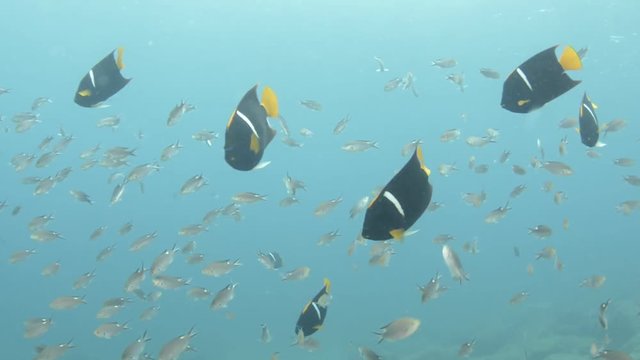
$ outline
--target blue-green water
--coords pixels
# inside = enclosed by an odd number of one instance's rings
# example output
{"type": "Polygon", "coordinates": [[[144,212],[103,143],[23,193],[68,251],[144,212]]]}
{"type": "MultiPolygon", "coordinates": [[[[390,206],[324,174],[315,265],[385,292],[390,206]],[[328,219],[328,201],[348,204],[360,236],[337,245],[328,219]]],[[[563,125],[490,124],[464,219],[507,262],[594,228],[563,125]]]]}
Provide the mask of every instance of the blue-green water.
{"type": "MultiPolygon", "coordinates": [[[[525,359],[588,359],[590,343],[611,339],[607,347],[640,354],[637,253],[638,212],[626,216],[615,210],[622,201],[640,199],[639,190],[623,181],[624,175],[639,174],[637,167],[616,167],[613,158],[637,158],[640,137],[636,109],[640,41],[636,21],[639,5],[633,1],[457,1],[444,2],[288,1],[107,1],[27,1],[2,4],[0,87],[12,89],[0,97],[1,136],[0,199],[9,205],[0,212],[2,259],[27,248],[38,252],[21,263],[1,262],[3,334],[0,338],[2,358],[31,359],[38,344],[75,343],[62,359],[119,359],[124,348],[146,330],[151,337],[146,349],[154,358],[167,341],[194,326],[198,333],[182,359],[268,359],[276,350],[282,359],[358,359],[357,346],[368,346],[390,359],[455,359],[461,343],[477,338],[473,359],[525,359]],[[407,159],[400,156],[401,147],[413,139],[422,139],[426,165],[432,169],[433,199],[445,207],[423,215],[413,228],[421,231],[393,247],[396,253],[387,268],[368,266],[370,244],[348,257],[347,250],[361,229],[363,216],[349,220],[349,209],[357,200],[388,181],[407,159]],[[192,239],[177,235],[183,226],[199,223],[207,211],[229,205],[231,196],[244,190],[268,195],[268,201],[241,206],[242,221],[220,216],[195,240],[206,261],[189,266],[181,253],[166,273],[182,276],[214,293],[232,281],[237,282],[236,297],[226,310],[213,312],[208,301],[194,302],[186,296],[187,289],[169,290],[154,304],[123,292],[124,281],[143,261],[148,266],[161,251],[192,239]],[[241,97],[255,83],[272,87],[278,95],[281,112],[302,148],[284,146],[281,132],[264,154],[271,164],[261,171],[237,172],[223,161],[225,123],[241,97]],[[512,114],[499,106],[503,78],[527,58],[557,43],[590,48],[582,69],[569,75],[584,82],[576,88],[529,115],[512,114]],[[102,109],[83,109],[72,102],[79,80],[102,57],[120,45],[125,48],[123,75],[134,79],[102,109]],[[627,127],[602,139],[608,146],[595,150],[602,156],[590,159],[574,130],[557,128],[561,118],[576,117],[585,90],[598,106],[600,124],[616,118],[627,120],[627,127]],[[332,300],[324,328],[313,336],[322,345],[313,353],[292,346],[294,324],[304,304],[320,289],[324,277],[332,279],[332,300]],[[111,206],[109,175],[159,160],[162,148],[179,140],[185,148],[144,181],[145,193],[130,183],[122,202],[111,206]],[[15,172],[9,162],[18,153],[42,154],[37,145],[48,135],[60,142],[59,127],[75,139],[48,167],[15,172]],[[79,153],[100,143],[96,159],[114,145],[138,149],[126,168],[81,170],[79,153]],[[92,331],[105,320],[95,319],[104,299],[126,296],[134,301],[109,321],[128,322],[131,329],[110,340],[96,338],[92,331]],[[423,322],[417,333],[402,342],[376,344],[375,330],[400,316],[414,316],[423,322]],[[310,278],[299,282],[282,282],[279,273],[267,270],[255,259],[257,250],[276,250],[283,256],[286,270],[309,265],[310,278]],[[460,286],[450,276],[434,237],[445,232],[457,237],[451,244],[471,278],[460,286]],[[43,244],[32,241],[27,225],[34,216],[53,213],[56,219],[48,227],[66,238],[43,244]],[[529,166],[530,158],[539,155],[538,138],[549,160],[560,160],[572,166],[574,175],[562,178],[529,166]],[[38,110],[41,122],[25,133],[16,133],[11,118],[30,109],[33,99],[43,96],[53,100],[38,110]],[[26,176],[47,177],[68,166],[74,171],[46,195],[33,196],[34,185],[21,184],[26,176]],[[424,305],[416,286],[425,282],[439,271],[449,291],[424,305]],[[282,179],[287,173],[307,184],[296,205],[284,209],[277,204],[286,194],[282,179]],[[222,278],[204,277],[200,271],[208,262],[238,257],[243,265],[222,278]],[[52,317],[55,325],[39,339],[24,339],[22,322],[33,317],[52,317]],[[510,191],[520,183],[529,189],[510,202],[511,212],[499,224],[486,224],[483,217],[508,200],[510,191]],[[87,304],[68,311],[53,311],[48,303],[62,295],[85,295],[87,304]],[[382,91],[388,80],[413,72],[418,98],[408,90],[382,91]],[[167,114],[182,98],[197,107],[173,127],[166,127],[167,114]],[[481,148],[469,147],[464,140],[471,135],[483,136],[487,128],[500,129],[498,141],[481,148]],[[380,148],[361,153],[346,153],[339,146],[356,139],[377,140],[380,148]],[[183,182],[200,173],[210,184],[195,194],[179,195],[183,182]],[[160,236],[140,253],[127,250],[139,235],[156,230],[160,236]],[[554,246],[565,268],[559,272],[549,260],[534,260],[544,246],[554,246]],[[317,218],[312,212],[321,202],[340,196],[345,200],[329,215],[317,218]],[[190,138],[192,134],[205,128],[221,134],[211,148],[190,138]],[[462,202],[462,192],[487,192],[487,201],[478,209],[462,202]],[[579,288],[577,284],[592,274],[606,274],[607,280],[600,289],[579,288]],[[547,223],[554,233],[543,241],[528,235],[527,227],[547,223]],[[72,290],[74,279],[95,268],[96,278],[86,289],[72,290]],[[598,326],[598,305],[610,298],[608,332],[598,326]],[[123,119],[117,131],[96,127],[96,121],[115,114],[123,119]],[[342,236],[326,247],[315,245],[322,234],[339,228],[342,236]],[[450,70],[431,67],[432,59],[454,57],[458,65],[450,70]],[[149,322],[137,319],[142,310],[152,305],[161,306],[158,316],[149,322]],[[466,166],[470,155],[489,167],[487,174],[477,174],[466,166]],[[41,277],[41,268],[58,259],[62,266],[57,276],[41,277]],[[451,127],[462,130],[460,140],[441,143],[438,137],[451,127]],[[465,73],[464,93],[444,78],[451,73],[465,73]],[[268,324],[274,339],[269,345],[258,342],[261,322],[268,324]],[[77,202],[68,191],[81,190],[93,197],[94,205],[77,202]],[[334,125],[348,113],[352,118],[343,134],[332,135],[334,125]],[[94,259],[100,250],[116,242],[113,256],[100,263],[94,259]],[[437,174],[439,164],[455,163],[459,170],[446,177],[437,174]],[[521,305],[508,305],[512,294],[525,290],[531,294],[521,305]],[[298,103],[306,98],[321,102],[323,111],[313,112],[298,103]],[[501,80],[485,79],[478,70],[484,66],[498,70],[501,80]],[[463,242],[478,239],[479,254],[463,253],[463,242]],[[133,231],[122,238],[117,231],[126,221],[133,221],[133,231]],[[106,234],[92,242],[88,236],[99,226],[107,226],[106,234]],[[390,72],[378,73],[373,56],[381,56],[390,72]],[[552,201],[554,191],[565,191],[568,199],[558,206],[552,201]],[[560,157],[557,146],[567,136],[569,153],[560,157]],[[527,168],[524,177],[510,171],[513,163],[527,168]],[[504,165],[497,161],[505,149],[513,154],[504,165]],[[540,190],[547,180],[556,184],[551,194],[540,190]],[[303,127],[315,133],[307,139],[297,133],[303,127]],[[567,231],[561,226],[564,217],[571,221],[567,231]],[[513,256],[513,246],[520,248],[520,257],[513,256]]],[[[148,275],[142,289],[155,291],[148,275]]]]}

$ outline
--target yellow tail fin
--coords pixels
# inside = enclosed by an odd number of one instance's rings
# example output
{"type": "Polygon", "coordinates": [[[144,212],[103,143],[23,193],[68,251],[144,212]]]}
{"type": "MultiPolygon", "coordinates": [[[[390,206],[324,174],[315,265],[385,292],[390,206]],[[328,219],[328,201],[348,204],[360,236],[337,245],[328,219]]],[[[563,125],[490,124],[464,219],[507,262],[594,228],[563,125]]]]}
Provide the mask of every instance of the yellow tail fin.
{"type": "Polygon", "coordinates": [[[323,280],[326,293],[330,293],[331,283],[329,279],[328,278],[324,278],[324,280],[323,280]]]}
{"type": "Polygon", "coordinates": [[[582,67],[581,59],[575,50],[570,46],[566,46],[563,51],[560,58],[559,62],[564,70],[580,70],[582,67]]]}
{"type": "Polygon", "coordinates": [[[420,145],[419,144],[416,148],[417,156],[419,160],[422,170],[429,176],[431,175],[431,171],[424,163],[423,153],[420,145]]]}
{"type": "Polygon", "coordinates": [[[268,116],[273,118],[279,116],[279,111],[277,97],[274,91],[269,87],[265,87],[262,94],[262,105],[266,111],[268,116]]]}
{"type": "Polygon", "coordinates": [[[117,50],[117,56],[116,63],[119,70],[123,70],[125,66],[123,62],[123,58],[124,48],[120,47],[117,50]]]}

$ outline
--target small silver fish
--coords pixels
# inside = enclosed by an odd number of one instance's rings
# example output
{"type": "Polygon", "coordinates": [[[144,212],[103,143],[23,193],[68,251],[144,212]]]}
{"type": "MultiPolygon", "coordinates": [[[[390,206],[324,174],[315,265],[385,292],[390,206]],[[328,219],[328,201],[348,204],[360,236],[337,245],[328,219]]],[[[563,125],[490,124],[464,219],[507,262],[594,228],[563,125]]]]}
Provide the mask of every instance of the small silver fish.
{"type": "Polygon", "coordinates": [[[181,186],[180,193],[182,195],[190,194],[195,192],[199,190],[204,186],[208,184],[207,180],[200,174],[193,176],[185,181],[185,183],[181,186]]]}
{"type": "Polygon", "coordinates": [[[447,245],[443,245],[442,252],[443,257],[446,264],[451,274],[451,276],[461,284],[462,284],[463,280],[469,280],[468,275],[464,270],[462,266],[461,262],[456,253],[447,245]]]}
{"type": "Polygon", "coordinates": [[[211,302],[210,307],[213,310],[219,310],[225,308],[227,308],[229,303],[234,299],[235,295],[235,289],[238,283],[230,283],[222,289],[218,291],[211,302]]]}
{"type": "Polygon", "coordinates": [[[168,127],[174,126],[182,117],[186,113],[192,111],[197,108],[193,105],[186,103],[183,99],[179,104],[174,107],[170,112],[166,123],[168,127]]]}
{"type": "Polygon", "coordinates": [[[336,125],[333,130],[333,134],[336,135],[340,134],[341,133],[345,130],[347,125],[351,119],[349,114],[348,114],[340,120],[336,125]]]}
{"type": "Polygon", "coordinates": [[[126,330],[130,330],[126,323],[121,324],[117,322],[110,322],[101,325],[96,328],[93,332],[94,335],[99,338],[108,340],[113,338],[119,335],[126,330]]]}
{"type": "Polygon", "coordinates": [[[323,107],[320,103],[314,100],[301,100],[300,103],[303,106],[313,111],[322,111],[323,107]]]}
{"type": "Polygon", "coordinates": [[[385,340],[390,341],[396,341],[405,339],[414,334],[418,329],[421,323],[419,319],[408,317],[404,317],[393,321],[380,328],[380,330],[373,333],[379,336],[378,344],[379,343],[385,340]]]}
{"type": "Polygon", "coordinates": [[[421,293],[421,302],[426,304],[429,300],[436,299],[444,292],[448,289],[440,284],[440,279],[441,277],[439,273],[436,273],[434,277],[431,278],[427,284],[418,287],[421,293]]]}
{"type": "Polygon", "coordinates": [[[482,68],[479,70],[481,74],[487,78],[492,79],[499,79],[500,77],[500,73],[490,68],[482,68]]]}
{"type": "Polygon", "coordinates": [[[238,259],[233,260],[229,259],[224,259],[226,260],[221,260],[212,262],[205,267],[201,271],[202,274],[207,276],[220,277],[225,275],[229,273],[236,268],[243,265],[238,259]]]}
{"type": "Polygon", "coordinates": [[[348,152],[361,152],[372,149],[378,149],[379,147],[377,141],[365,140],[356,140],[345,143],[341,148],[342,150],[348,152]]]}
{"type": "Polygon", "coordinates": [[[463,92],[467,85],[465,84],[464,73],[455,73],[447,75],[446,80],[448,80],[454,84],[458,86],[460,91],[463,92]]]}
{"type": "Polygon", "coordinates": [[[343,201],[343,200],[341,196],[339,196],[339,197],[325,201],[318,205],[314,210],[314,215],[319,217],[324,216],[330,212],[339,204],[343,201]]]}
{"type": "Polygon", "coordinates": [[[216,132],[207,130],[202,130],[198,132],[197,132],[192,135],[192,139],[198,141],[206,143],[208,147],[212,147],[213,141],[218,138],[219,135],[216,132]]]}
{"type": "Polygon", "coordinates": [[[264,344],[270,343],[272,339],[268,326],[265,324],[261,324],[260,327],[261,327],[261,331],[260,342],[264,344]]]}
{"type": "Polygon", "coordinates": [[[451,58],[438,58],[440,59],[433,60],[431,64],[431,66],[435,66],[441,68],[451,68],[456,66],[457,65],[457,61],[455,59],[451,58]]]}
{"type": "Polygon", "coordinates": [[[295,269],[284,274],[281,279],[284,281],[298,280],[302,280],[307,278],[309,275],[311,270],[308,266],[304,266],[295,269]]]}

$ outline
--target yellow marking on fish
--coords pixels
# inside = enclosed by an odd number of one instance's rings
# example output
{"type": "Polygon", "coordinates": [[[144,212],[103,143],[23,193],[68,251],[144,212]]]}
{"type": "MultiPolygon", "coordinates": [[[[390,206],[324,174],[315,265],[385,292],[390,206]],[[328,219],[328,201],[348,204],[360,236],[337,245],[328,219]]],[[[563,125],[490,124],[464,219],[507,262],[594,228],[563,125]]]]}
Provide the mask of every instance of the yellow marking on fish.
{"type": "Polygon", "coordinates": [[[431,171],[424,163],[423,153],[421,147],[418,145],[416,148],[417,157],[418,157],[420,163],[421,169],[428,175],[426,176],[430,176],[431,172],[431,171]]]}
{"type": "Polygon", "coordinates": [[[518,100],[517,103],[518,106],[523,106],[530,102],[532,100],[528,99],[524,100],[524,99],[522,100],[518,100]]]}
{"type": "Polygon", "coordinates": [[[379,192],[376,196],[369,204],[367,208],[369,208],[377,201],[379,197],[382,192],[379,192]]]}
{"type": "Polygon", "coordinates": [[[125,66],[123,62],[123,58],[124,48],[120,47],[117,50],[117,58],[116,63],[119,70],[123,70],[125,66]]]}
{"type": "Polygon", "coordinates": [[[235,110],[231,115],[226,126],[227,130],[230,127],[234,119],[234,116],[236,112],[235,110]]]}
{"type": "Polygon", "coordinates": [[[261,104],[265,109],[269,117],[277,117],[279,114],[279,109],[278,104],[277,97],[274,91],[269,87],[265,87],[262,94],[262,100],[261,104]]]}
{"type": "Polygon", "coordinates": [[[83,97],[86,97],[91,96],[91,90],[87,89],[85,89],[80,91],[79,90],[78,95],[79,95],[83,97]]]}
{"type": "Polygon", "coordinates": [[[324,278],[323,283],[324,281],[324,284],[325,292],[328,293],[330,292],[331,284],[330,280],[328,278],[324,278]]]}
{"type": "Polygon", "coordinates": [[[252,151],[257,154],[259,151],[260,153],[260,141],[258,141],[258,138],[255,133],[251,133],[251,145],[250,143],[249,148],[252,151]]]}
{"type": "Polygon", "coordinates": [[[392,236],[394,240],[401,241],[404,239],[405,229],[400,228],[398,229],[394,229],[390,231],[389,232],[391,236],[392,236]]]}
{"type": "Polygon", "coordinates": [[[311,304],[313,302],[309,301],[304,307],[302,311],[303,314],[307,312],[308,308],[311,304]]]}
{"type": "Polygon", "coordinates": [[[580,70],[582,67],[581,59],[575,50],[570,46],[566,46],[563,51],[560,58],[559,62],[564,70],[580,70]]]}

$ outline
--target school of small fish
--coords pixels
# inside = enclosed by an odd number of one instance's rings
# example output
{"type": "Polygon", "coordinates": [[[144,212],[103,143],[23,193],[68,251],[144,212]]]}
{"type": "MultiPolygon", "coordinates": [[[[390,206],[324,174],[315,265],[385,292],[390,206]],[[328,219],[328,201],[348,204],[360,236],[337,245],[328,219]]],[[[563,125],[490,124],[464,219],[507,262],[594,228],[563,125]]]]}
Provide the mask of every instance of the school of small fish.
{"type": "MultiPolygon", "coordinates": [[[[256,304],[256,312],[270,311],[270,302],[241,282],[233,280],[236,273],[254,271],[257,263],[263,276],[275,274],[282,292],[327,271],[284,256],[288,249],[270,249],[269,237],[286,236],[278,211],[306,211],[310,220],[325,223],[326,233],[309,234],[304,251],[321,253],[324,248],[345,245],[345,259],[328,259],[326,266],[345,260],[382,271],[404,261],[403,247],[408,243],[425,242],[431,251],[441,255],[441,264],[415,264],[421,279],[414,298],[394,298],[395,304],[379,301],[378,307],[396,307],[397,317],[381,321],[376,328],[361,328],[361,332],[371,336],[368,344],[357,344],[349,351],[364,360],[394,358],[392,343],[425,336],[438,327],[425,314],[404,312],[405,302],[420,303],[427,308],[447,297],[460,296],[456,288],[472,286],[475,277],[482,277],[482,242],[498,241],[523,265],[517,269],[505,260],[504,264],[487,264],[533,277],[535,267],[572,272],[566,255],[574,231],[569,222],[585,221],[572,215],[553,221],[544,216],[545,209],[565,207],[574,200],[588,206],[603,206],[586,202],[591,190],[575,187],[565,180],[614,169],[625,172],[613,186],[635,195],[620,199],[609,209],[620,221],[638,221],[640,183],[632,144],[616,144],[627,147],[628,155],[598,160],[609,155],[603,142],[584,148],[574,130],[580,132],[576,108],[567,109],[567,117],[552,125],[557,132],[556,142],[549,148],[530,130],[516,135],[531,146],[528,155],[501,148],[501,140],[506,135],[488,121],[482,132],[468,130],[467,113],[458,125],[448,124],[437,134],[429,124],[421,127],[418,136],[406,139],[402,148],[390,148],[386,139],[369,139],[356,134],[370,120],[358,118],[357,110],[339,113],[332,109],[333,105],[302,96],[294,97],[286,88],[277,89],[295,100],[281,101],[281,113],[292,107],[334,119],[327,126],[298,120],[285,121],[281,114],[266,113],[282,130],[277,134],[292,155],[313,146],[312,140],[323,137],[341,139],[335,148],[341,156],[354,158],[350,175],[336,174],[323,157],[314,158],[312,166],[327,167],[327,180],[336,175],[336,181],[351,181],[360,171],[382,184],[392,173],[380,169],[359,169],[357,157],[392,153],[399,167],[405,157],[425,149],[425,162],[438,170],[425,170],[434,179],[434,199],[453,193],[459,203],[446,205],[464,207],[476,213],[474,218],[461,218],[454,220],[462,226],[506,229],[505,223],[518,223],[519,231],[503,230],[499,239],[484,239],[481,235],[462,240],[456,230],[432,231],[430,217],[446,204],[432,201],[414,229],[405,229],[395,240],[373,241],[331,222],[332,218],[359,219],[378,199],[388,199],[404,217],[404,206],[386,190],[362,188],[359,194],[344,193],[336,186],[333,193],[319,194],[321,203],[304,203],[303,198],[314,191],[312,182],[303,180],[305,168],[293,168],[278,176],[278,185],[269,187],[269,193],[246,188],[250,182],[227,185],[208,170],[224,158],[217,150],[226,119],[199,123],[189,139],[168,135],[162,148],[146,148],[144,128],[131,137],[134,120],[127,117],[125,107],[111,113],[86,113],[101,134],[100,141],[82,133],[68,122],[54,134],[39,132],[42,123],[52,121],[46,113],[70,102],[56,97],[36,97],[30,106],[9,116],[9,121],[0,116],[5,136],[20,136],[2,155],[9,156],[3,172],[12,171],[20,177],[23,194],[5,193],[0,201],[0,216],[10,217],[12,226],[24,230],[21,247],[6,258],[20,272],[36,257],[47,258],[47,266],[32,271],[45,282],[65,276],[66,286],[53,290],[45,285],[34,300],[49,308],[22,323],[24,339],[37,339],[50,332],[58,332],[63,314],[90,306],[96,317],[82,324],[86,331],[102,342],[118,337],[129,339],[127,347],[111,349],[108,358],[178,360],[187,352],[197,352],[197,342],[215,341],[215,335],[193,328],[174,329],[170,322],[162,323],[164,300],[198,308],[204,318],[222,313],[228,322],[244,314],[235,314],[234,303],[241,297],[256,304]],[[174,203],[195,204],[201,198],[218,205],[203,209],[188,223],[176,223],[175,211],[185,211],[174,203]],[[218,229],[223,222],[250,232],[253,242],[241,238],[221,238],[218,229]],[[105,283],[117,283],[121,292],[98,300],[91,291],[105,283]],[[240,260],[233,246],[253,246],[256,258],[240,260]],[[514,182],[499,193],[494,190],[490,176],[499,176],[514,182]],[[277,221],[270,225],[253,226],[257,209],[277,221]],[[452,150],[445,154],[431,153],[429,141],[438,142],[452,150]],[[92,232],[79,233],[66,222],[90,223],[92,232]],[[195,153],[207,153],[209,163],[188,164],[195,153]],[[65,268],[81,263],[87,267],[81,273],[65,274],[65,268]],[[167,207],[150,207],[145,198],[162,198],[167,207]],[[98,184],[85,182],[88,171],[105,180],[98,184]],[[311,146],[298,142],[288,126],[299,128],[298,132],[311,146]],[[540,203],[528,204],[520,199],[534,192],[540,203]],[[65,257],[48,256],[57,245],[65,249],[65,257]],[[174,335],[155,338],[161,326],[174,335]],[[173,188],[172,194],[159,193],[161,184],[173,188]],[[369,247],[366,257],[357,257],[358,248],[369,247]],[[130,209],[136,216],[124,218],[122,208],[130,209]],[[133,306],[145,304],[138,314],[130,314],[133,306]],[[153,342],[158,351],[152,355],[146,346],[153,342]],[[171,234],[156,229],[168,226],[175,229],[171,234]],[[535,243],[536,252],[519,250],[535,243]],[[115,277],[121,268],[129,275],[115,277]],[[89,253],[87,249],[97,246],[101,250],[89,253]],[[70,210],[57,209],[63,202],[70,210]]],[[[318,351],[331,346],[315,339],[323,336],[273,332],[273,324],[267,324],[257,313],[254,329],[246,329],[251,346],[271,346],[284,337],[292,341],[271,352],[265,358],[300,358],[306,353],[292,351],[318,351]],[[287,344],[297,348],[286,352],[287,344]]],[[[472,76],[460,68],[468,62],[451,57],[435,57],[419,69],[440,72],[454,88],[451,96],[468,96],[472,80],[483,86],[501,79],[503,72],[478,63],[472,76]]],[[[378,91],[390,98],[391,93],[409,90],[417,102],[428,87],[438,84],[421,84],[413,71],[398,71],[374,55],[370,76],[379,84],[378,91]]],[[[616,326],[616,298],[593,305],[594,323],[601,331],[584,353],[601,359],[619,360],[632,358],[626,352],[610,349],[609,333],[616,326]]],[[[179,98],[175,104],[163,104],[156,126],[172,130],[193,123],[205,109],[179,98]]],[[[332,305],[350,295],[340,278],[332,278],[336,292],[329,292],[327,280],[321,299],[310,301],[302,313],[318,311],[318,330],[329,331],[338,320],[329,316],[325,323],[328,300],[337,295],[332,305]]],[[[598,126],[598,135],[615,145],[618,133],[633,131],[633,125],[617,116],[615,107],[604,104],[598,112],[613,119],[598,126]]],[[[70,340],[61,343],[35,345],[35,360],[56,360],[84,344],[74,340],[76,333],[61,334],[70,340]]],[[[91,96],[98,96],[97,65],[87,74],[91,88],[86,90],[82,82],[76,95],[78,106],[109,110],[106,99],[89,104],[91,96]]],[[[500,294],[505,312],[524,306],[541,295],[514,284],[511,292],[500,294]]],[[[606,288],[608,276],[594,267],[594,273],[578,274],[584,280],[570,285],[585,291],[606,288]]],[[[454,356],[473,359],[483,334],[465,334],[454,356]]],[[[245,175],[247,179],[269,170],[285,157],[269,157],[272,144],[262,160],[245,175]]],[[[254,132],[250,148],[265,151],[262,135],[238,108],[233,113],[254,132]]],[[[513,72],[533,93],[535,82],[524,73],[524,64],[513,72]]],[[[25,88],[0,88],[0,105],[25,88]]],[[[124,70],[122,48],[106,56],[124,70]]],[[[515,106],[530,106],[537,98],[518,100],[515,106]]],[[[291,317],[300,311],[302,302],[281,318],[291,317]]],[[[123,79],[113,106],[130,79],[123,79]]],[[[606,228],[598,219],[589,219],[590,224],[606,228]]],[[[586,48],[576,52],[583,59],[586,48]]],[[[236,103],[225,104],[231,112],[236,103]]]]}

